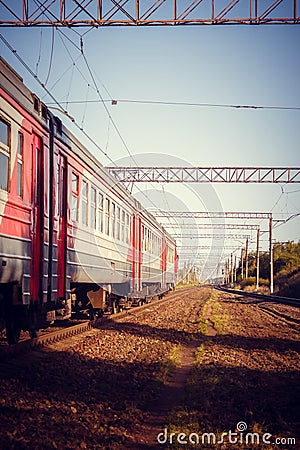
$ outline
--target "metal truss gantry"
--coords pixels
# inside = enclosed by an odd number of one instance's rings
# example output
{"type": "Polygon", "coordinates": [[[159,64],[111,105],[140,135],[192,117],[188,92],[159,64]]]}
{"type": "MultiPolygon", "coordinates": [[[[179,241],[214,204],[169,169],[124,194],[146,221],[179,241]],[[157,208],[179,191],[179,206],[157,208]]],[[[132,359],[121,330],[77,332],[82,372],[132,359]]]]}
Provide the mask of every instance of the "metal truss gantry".
{"type": "Polygon", "coordinates": [[[154,210],[156,211],[151,210],[151,213],[155,215],[155,217],[164,218],[162,217],[169,218],[203,218],[208,219],[221,218],[244,219],[272,219],[272,213],[260,212],[219,212],[197,211],[168,211],[154,210]]]}
{"type": "MultiPolygon", "coordinates": [[[[239,250],[241,247],[241,245],[237,245],[225,245],[215,246],[214,244],[213,249],[216,250],[222,249],[227,250],[235,250],[235,249],[239,250]]],[[[198,251],[198,247],[195,247],[195,245],[190,245],[182,244],[178,243],[177,246],[180,250],[181,252],[181,249],[193,249],[196,251],[198,251]]],[[[212,246],[210,245],[201,245],[201,251],[204,250],[212,250],[212,246]]],[[[209,253],[205,253],[206,255],[209,253]]]]}
{"type": "Polygon", "coordinates": [[[208,234],[194,233],[189,234],[185,234],[181,233],[183,234],[172,234],[173,239],[190,238],[196,239],[194,238],[203,239],[249,239],[250,237],[249,235],[233,234],[211,234],[213,233],[208,234]]]}
{"type": "Polygon", "coordinates": [[[256,230],[260,228],[260,226],[259,225],[249,224],[225,224],[227,223],[221,224],[223,223],[217,224],[209,223],[205,224],[197,223],[178,223],[171,225],[173,224],[166,223],[168,224],[163,224],[164,228],[179,229],[185,229],[183,230],[190,229],[216,229],[241,230],[239,229],[248,230],[256,230]]]}
{"type": "MultiPolygon", "coordinates": [[[[151,211],[158,218],[183,218],[188,219],[203,218],[207,219],[218,218],[249,219],[268,219],[269,223],[269,247],[270,269],[270,293],[274,293],[274,277],[273,254],[273,243],[272,239],[273,229],[273,220],[272,213],[254,212],[219,212],[197,211],[167,211],[155,210],[155,212],[151,211]]],[[[245,276],[247,279],[248,273],[248,256],[249,236],[245,235],[220,235],[219,238],[246,239],[245,252],[245,276]]],[[[256,246],[256,283],[257,289],[259,284],[259,259],[260,237],[260,227],[257,227],[256,246]]],[[[205,235],[195,234],[195,236],[191,234],[186,235],[182,234],[180,235],[173,235],[174,238],[185,238],[204,237],[217,238],[218,234],[205,235]]],[[[244,250],[243,248],[241,257],[242,261],[244,257],[244,250]]],[[[233,269],[230,273],[233,274],[233,269]]],[[[195,248],[195,245],[191,246],[195,248]]],[[[241,266],[243,267],[243,261],[241,266]]],[[[233,280],[233,275],[231,277],[233,280]]]]}
{"type": "Polygon", "coordinates": [[[224,0],[220,1],[210,0],[12,0],[0,0],[1,7],[0,12],[0,26],[44,26],[69,27],[90,26],[94,27],[109,26],[121,26],[202,25],[241,24],[251,25],[266,24],[300,24],[299,7],[300,0],[224,0]]]}
{"type": "Polygon", "coordinates": [[[107,169],[115,176],[118,181],[130,183],[143,182],[171,183],[182,182],[188,183],[211,182],[240,183],[300,183],[300,167],[287,168],[279,167],[185,167],[108,167],[107,169]]]}

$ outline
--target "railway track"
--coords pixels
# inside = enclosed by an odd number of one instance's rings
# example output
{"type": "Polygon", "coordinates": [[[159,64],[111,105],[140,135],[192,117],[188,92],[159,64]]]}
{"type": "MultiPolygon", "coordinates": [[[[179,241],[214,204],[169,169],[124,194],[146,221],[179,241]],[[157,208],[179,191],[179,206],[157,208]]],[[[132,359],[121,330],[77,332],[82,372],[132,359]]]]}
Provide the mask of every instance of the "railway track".
{"type": "Polygon", "coordinates": [[[87,320],[87,321],[74,325],[57,330],[48,332],[42,335],[32,339],[28,339],[21,341],[14,345],[1,348],[0,355],[0,361],[6,360],[18,355],[26,353],[31,350],[51,344],[77,335],[87,331],[92,328],[93,322],[87,320]]]}
{"type": "Polygon", "coordinates": [[[266,295],[253,292],[248,292],[216,286],[215,289],[220,291],[238,295],[245,297],[254,298],[262,302],[271,302],[275,303],[288,305],[298,307],[300,307],[300,299],[293,298],[283,297],[272,295],[266,295]]]}
{"type": "Polygon", "coordinates": [[[171,294],[164,298],[143,304],[142,306],[136,306],[118,313],[111,315],[105,316],[99,319],[82,321],[79,324],[67,326],[51,332],[48,328],[44,333],[37,337],[32,339],[28,338],[18,342],[18,343],[11,346],[6,345],[0,348],[0,362],[4,362],[14,357],[23,355],[33,350],[37,350],[50,345],[73,337],[84,333],[90,330],[94,327],[99,327],[99,328],[113,318],[113,320],[124,317],[128,317],[131,315],[137,316],[142,315],[148,312],[149,308],[153,308],[154,305],[162,305],[171,299],[175,300],[183,294],[179,292],[171,294]]]}
{"type": "MultiPolygon", "coordinates": [[[[149,309],[152,310],[154,306],[158,304],[162,305],[166,302],[175,300],[183,295],[183,289],[169,294],[158,301],[150,302],[115,314],[91,321],[82,321],[78,324],[66,327],[53,331],[48,330],[43,334],[33,339],[27,339],[19,342],[12,346],[5,346],[0,349],[0,361],[5,361],[16,356],[21,355],[33,350],[47,346],[83,333],[95,327],[100,327],[113,318],[114,321],[131,315],[138,316],[149,313],[149,309]]],[[[220,291],[251,298],[257,299],[260,306],[266,313],[274,316],[280,316],[291,324],[298,324],[299,320],[286,317],[280,312],[271,309],[262,303],[269,302],[273,302],[300,307],[300,300],[259,294],[255,293],[247,293],[237,290],[220,287],[215,288],[220,291]]]]}
{"type": "Polygon", "coordinates": [[[263,313],[276,319],[280,318],[281,321],[286,323],[290,327],[294,329],[298,332],[299,330],[300,321],[298,311],[294,310],[293,314],[289,308],[287,307],[292,306],[298,308],[300,305],[300,300],[273,296],[254,293],[243,292],[236,290],[219,287],[215,289],[222,292],[229,293],[243,297],[247,298],[249,301],[249,305],[259,307],[263,313]],[[252,302],[251,299],[257,300],[252,302]]]}
{"type": "Polygon", "coordinates": [[[272,305],[249,299],[239,301],[233,296],[216,291],[214,295],[211,287],[178,290],[162,299],[106,317],[85,333],[38,348],[0,364],[1,382],[0,439],[4,448],[19,448],[24,442],[24,448],[100,448],[112,448],[136,450],[157,447],[156,436],[164,430],[165,423],[170,423],[169,429],[185,430],[194,422],[196,432],[213,423],[219,428],[228,429],[237,417],[245,417],[250,433],[256,423],[264,430],[272,422],[274,435],[295,436],[295,414],[285,405],[297,405],[295,394],[299,382],[297,376],[297,333],[278,319],[266,320],[260,309],[261,305],[285,311],[293,310],[296,318],[298,309],[287,306],[272,305]],[[224,326],[218,328],[216,337],[207,338],[201,326],[205,319],[224,326]],[[190,354],[199,343],[201,344],[193,359],[190,354]],[[192,376],[185,378],[190,368],[192,376]],[[253,417],[248,415],[248,411],[253,411],[253,417]]]}

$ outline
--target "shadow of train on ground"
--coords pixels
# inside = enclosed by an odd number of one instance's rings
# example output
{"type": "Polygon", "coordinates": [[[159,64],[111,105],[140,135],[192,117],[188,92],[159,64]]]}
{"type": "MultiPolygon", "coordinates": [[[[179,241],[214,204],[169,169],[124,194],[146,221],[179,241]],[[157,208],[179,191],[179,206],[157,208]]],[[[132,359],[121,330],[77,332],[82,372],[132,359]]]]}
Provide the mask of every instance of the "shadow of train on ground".
{"type": "MultiPolygon", "coordinates": [[[[160,377],[160,362],[116,360],[112,352],[111,357],[103,359],[70,351],[46,351],[29,353],[27,362],[20,365],[15,361],[15,374],[11,377],[0,375],[1,382],[0,391],[0,437],[2,449],[32,450],[69,449],[136,449],[144,450],[157,447],[143,445],[135,441],[140,428],[158,400],[163,388],[163,382],[160,377]]],[[[206,362],[192,370],[185,398],[175,414],[165,420],[195,432],[216,432],[233,429],[237,422],[245,420],[250,428],[259,424],[260,429],[275,435],[296,435],[300,422],[300,372],[283,366],[276,371],[264,367],[259,370],[236,365],[226,366],[226,349],[250,351],[254,349],[275,350],[279,354],[286,352],[298,354],[300,350],[298,341],[277,339],[249,338],[236,335],[219,335],[208,340],[202,335],[207,350],[212,346],[219,345],[224,349],[224,362],[206,362]]],[[[201,339],[201,334],[188,333],[166,328],[158,328],[130,323],[116,324],[108,321],[102,328],[137,334],[144,337],[150,336],[174,343],[180,342],[188,344],[193,338],[201,339]]],[[[89,337],[92,349],[95,341],[89,337]]]]}

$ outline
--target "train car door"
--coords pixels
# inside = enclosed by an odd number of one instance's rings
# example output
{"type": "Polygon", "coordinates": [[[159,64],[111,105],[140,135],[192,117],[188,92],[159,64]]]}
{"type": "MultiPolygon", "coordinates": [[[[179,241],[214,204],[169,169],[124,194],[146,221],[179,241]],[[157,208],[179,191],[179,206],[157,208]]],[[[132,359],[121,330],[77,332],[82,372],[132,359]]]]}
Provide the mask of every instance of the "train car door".
{"type": "Polygon", "coordinates": [[[57,232],[57,297],[61,299],[66,299],[66,258],[67,224],[67,174],[66,172],[67,168],[66,157],[60,154],[59,153],[57,163],[57,171],[56,178],[57,184],[56,188],[57,210],[58,227],[57,232]]]}
{"type": "Polygon", "coordinates": [[[165,289],[166,287],[166,278],[167,262],[167,258],[168,250],[166,241],[165,237],[163,237],[162,242],[161,264],[162,274],[162,289],[165,289]]]}
{"type": "Polygon", "coordinates": [[[44,204],[43,199],[44,195],[43,156],[43,152],[42,139],[36,135],[33,135],[32,154],[32,231],[31,254],[31,270],[30,289],[33,301],[43,301],[43,257],[44,235],[44,204]]]}
{"type": "Polygon", "coordinates": [[[131,256],[130,258],[132,263],[131,274],[131,287],[132,291],[136,291],[137,289],[136,276],[136,219],[134,214],[133,213],[131,220],[131,256]]]}
{"type": "Polygon", "coordinates": [[[142,222],[140,217],[138,217],[137,232],[138,232],[137,241],[137,266],[138,264],[137,270],[138,286],[138,290],[142,290],[142,222]]]}

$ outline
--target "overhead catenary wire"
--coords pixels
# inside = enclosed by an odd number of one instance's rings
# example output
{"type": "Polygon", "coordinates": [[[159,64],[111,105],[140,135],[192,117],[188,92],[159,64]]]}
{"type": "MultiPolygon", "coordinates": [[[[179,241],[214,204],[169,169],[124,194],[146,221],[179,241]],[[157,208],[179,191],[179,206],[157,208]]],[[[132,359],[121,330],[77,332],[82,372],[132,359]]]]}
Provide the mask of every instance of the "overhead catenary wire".
{"type": "MultiPolygon", "coordinates": [[[[90,68],[89,67],[89,71],[95,86],[96,91],[100,96],[100,100],[104,106],[109,118],[117,132],[131,158],[134,159],[131,153],[112,118],[112,117],[105,104],[107,102],[112,102],[112,104],[124,102],[138,103],[157,104],[164,105],[187,106],[214,107],[228,108],[243,109],[268,109],[291,110],[300,110],[300,107],[281,106],[249,105],[218,104],[207,103],[173,102],[146,100],[128,100],[128,99],[113,101],[111,96],[106,88],[101,81],[100,81],[105,90],[109,96],[109,100],[102,97],[96,83],[90,68]]],[[[76,33],[80,38],[80,46],[74,43],[67,35],[57,28],[60,34],[64,36],[75,48],[81,52],[84,57],[86,64],[88,64],[87,60],[84,53],[83,42],[83,35],[77,32],[76,33]]],[[[87,103],[95,102],[95,100],[87,100],[87,98],[84,102],[80,101],[78,102],[84,103],[86,108],[87,103]]],[[[271,210],[272,211],[280,200],[283,193],[282,192],[280,197],[276,203],[271,210]]],[[[68,101],[68,105],[76,102],[74,101],[68,101]]],[[[107,151],[108,143],[107,141],[106,149],[107,151]]],[[[144,193],[145,197],[148,198],[148,196],[144,193]]],[[[39,0],[34,1],[40,3],[39,0]]],[[[100,102],[97,99],[96,102],[100,102]]],[[[163,192],[165,196],[165,192],[163,191],[163,192]]]]}
{"type": "Polygon", "coordinates": [[[279,221],[277,221],[277,222],[274,226],[274,228],[278,228],[283,225],[284,225],[288,222],[295,219],[300,216],[300,212],[298,212],[294,214],[285,219],[283,219],[279,221]]]}
{"type": "MultiPolygon", "coordinates": [[[[129,156],[136,165],[138,164],[135,159],[125,141],[118,127],[106,105],[101,94],[99,89],[94,75],[86,56],[84,50],[84,45],[83,38],[81,35],[80,40],[80,50],[88,71],[92,80],[94,87],[98,95],[100,100],[103,105],[110,122],[113,126],[125,148],[129,156]]],[[[151,204],[155,206],[154,202],[151,200],[147,194],[138,188],[137,189],[151,204]]],[[[166,195],[163,189],[163,193],[166,199],[166,195]]],[[[112,99],[112,98],[105,87],[106,91],[112,99]]]]}
{"type": "Polygon", "coordinates": [[[79,125],[73,117],[69,114],[67,110],[65,110],[61,104],[53,95],[50,91],[34,72],[31,69],[25,61],[21,57],[18,53],[10,44],[1,33],[0,38],[4,43],[7,47],[10,50],[23,66],[30,74],[40,85],[46,92],[53,101],[56,106],[57,104],[57,110],[61,112],[64,116],[65,115],[70,119],[71,119],[75,127],[77,127],[94,146],[114,165],[116,164],[112,159],[90,135],[79,125]]]}
{"type": "MultiPolygon", "coordinates": [[[[168,102],[168,104],[173,105],[173,104],[178,105],[185,104],[189,106],[213,106],[224,107],[247,108],[251,108],[256,109],[260,108],[271,109],[300,109],[300,108],[296,108],[292,107],[293,108],[281,107],[261,107],[263,106],[258,107],[243,105],[245,106],[237,105],[222,105],[200,104],[191,103],[175,102],[168,102]]],[[[63,109],[64,102],[59,101],[59,102],[55,101],[55,104],[58,105],[62,113],[67,113],[64,107],[63,109]]],[[[102,153],[115,165],[115,163],[108,157],[107,152],[102,149],[102,153]]],[[[86,132],[74,121],[72,122],[85,134],[86,132]]],[[[98,144],[89,137],[89,140],[98,148],[99,148],[98,144]]],[[[101,102],[108,102],[112,99],[104,99],[102,98],[101,102]]],[[[150,103],[157,103],[161,104],[167,102],[159,102],[147,101],[150,103]]],[[[81,103],[85,104],[92,102],[89,100],[81,103]]],[[[140,103],[140,101],[133,100],[134,103],[140,103]]],[[[74,101],[69,101],[68,104],[75,103],[74,101]]],[[[130,102],[130,100],[124,100],[124,102],[130,102]]],[[[122,102],[122,100],[118,100],[117,102],[122,102]]],[[[112,114],[109,114],[110,119],[112,114]]],[[[43,83],[39,83],[42,85],[43,87],[43,83]]],[[[274,205],[273,209],[277,205],[274,205]]],[[[132,156],[130,152],[128,153],[132,156]]],[[[278,199],[278,203],[279,201],[281,199],[278,199]]],[[[37,80],[37,77],[34,78],[37,80]]],[[[99,100],[96,101],[99,102],[99,100]]],[[[74,66],[73,69],[74,71],[74,66]]],[[[106,149],[107,151],[107,146],[106,149]]]]}
{"type": "Polygon", "coordinates": [[[112,124],[119,137],[125,148],[128,154],[134,162],[136,165],[136,162],[132,154],[123,137],[121,134],[119,129],[109,111],[105,103],[98,87],[93,73],[91,68],[85,55],[82,37],[80,41],[81,43],[81,50],[82,56],[93,83],[95,89],[97,93],[112,124]]]}
{"type": "Polygon", "coordinates": [[[36,65],[35,73],[38,74],[39,66],[41,58],[42,48],[43,31],[42,27],[40,31],[40,36],[39,49],[38,56],[37,60],[36,65]]]}
{"type": "MultiPolygon", "coordinates": [[[[54,105],[57,105],[52,109],[55,109],[70,119],[76,128],[80,130],[83,135],[108,159],[115,167],[116,165],[115,161],[109,156],[107,152],[103,150],[101,146],[84,130],[68,112],[62,105],[54,96],[46,86],[32,70],[28,65],[18,53],[16,49],[15,50],[1,33],[0,38],[7,47],[19,61],[22,65],[28,72],[46,92],[52,100],[54,105]]],[[[154,202],[146,196],[146,194],[141,191],[142,194],[155,206],[154,202]]],[[[129,152],[130,156],[132,157],[131,153],[129,152]]]]}
{"type": "MultiPolygon", "coordinates": [[[[289,110],[300,111],[300,106],[293,106],[259,105],[249,105],[227,104],[204,103],[202,102],[184,102],[176,101],[160,100],[126,99],[113,99],[101,99],[101,101],[105,103],[113,101],[113,104],[123,103],[142,104],[154,105],[169,106],[178,106],[197,107],[220,108],[244,109],[263,110],[261,109],[274,110],[289,110]]],[[[77,104],[84,103],[84,100],[74,100],[70,103],[77,104]]],[[[97,103],[100,101],[96,99],[92,99],[87,102],[92,103],[97,103]]]]}
{"type": "MultiPolygon", "coordinates": [[[[118,127],[106,105],[104,101],[103,103],[103,98],[98,87],[95,77],[88,61],[85,54],[84,50],[83,39],[81,35],[80,42],[80,50],[88,71],[92,80],[95,89],[99,97],[99,98],[103,105],[110,122],[113,126],[125,148],[129,156],[136,165],[137,165],[137,163],[135,159],[125,141],[118,127]]],[[[138,188],[137,188],[139,192],[141,192],[143,196],[149,200],[151,204],[155,206],[154,202],[149,198],[147,194],[138,188]]]]}
{"type": "Polygon", "coordinates": [[[52,65],[54,50],[54,46],[55,38],[54,27],[52,30],[52,40],[50,56],[49,61],[48,72],[45,81],[45,85],[47,85],[50,76],[52,65]]]}

